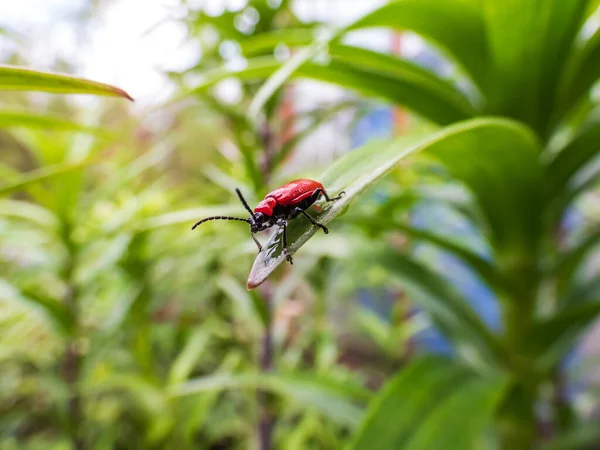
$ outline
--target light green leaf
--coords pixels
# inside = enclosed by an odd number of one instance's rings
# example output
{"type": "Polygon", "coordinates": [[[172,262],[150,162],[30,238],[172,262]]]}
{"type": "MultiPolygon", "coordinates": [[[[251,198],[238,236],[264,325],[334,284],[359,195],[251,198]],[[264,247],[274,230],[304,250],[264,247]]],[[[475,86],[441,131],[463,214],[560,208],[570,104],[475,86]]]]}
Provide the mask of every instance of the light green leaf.
{"type": "Polygon", "coordinates": [[[182,350],[173,363],[169,371],[168,378],[168,385],[175,385],[183,382],[188,378],[192,371],[203,350],[204,350],[211,336],[210,329],[205,325],[192,333],[182,350]]]}
{"type": "Polygon", "coordinates": [[[7,302],[13,302],[36,314],[40,314],[52,327],[57,332],[65,337],[70,335],[73,329],[73,319],[63,305],[55,299],[39,295],[35,292],[23,291],[6,281],[0,278],[0,300],[7,302]]]}
{"type": "Polygon", "coordinates": [[[30,202],[6,199],[0,199],[0,215],[30,221],[47,228],[55,229],[59,226],[58,218],[49,210],[43,207],[30,202]]]}
{"type": "Polygon", "coordinates": [[[90,94],[104,96],[115,96],[122,97],[133,100],[126,92],[116,87],[106,84],[80,78],[69,75],[37,71],[21,67],[0,65],[0,90],[12,90],[39,91],[55,93],[90,94]]]}
{"type": "Polygon", "coordinates": [[[43,128],[52,130],[81,132],[108,137],[108,133],[98,128],[83,125],[53,116],[37,114],[32,112],[5,110],[0,110],[0,128],[20,127],[35,128],[43,128]]]}
{"type": "MultiPolygon", "coordinates": [[[[446,164],[452,174],[471,188],[492,232],[493,241],[518,254],[529,251],[540,235],[542,199],[541,194],[541,170],[538,163],[539,145],[528,129],[514,122],[503,119],[475,119],[454,125],[426,137],[414,136],[402,137],[389,141],[374,142],[352,152],[337,161],[322,176],[316,177],[333,196],[343,189],[347,195],[330,205],[324,205],[324,211],[315,218],[323,224],[327,224],[340,214],[362,193],[375,184],[403,158],[420,150],[427,150],[446,164]]],[[[263,250],[256,259],[248,279],[247,288],[252,289],[261,284],[285,259],[282,253],[282,233],[276,232],[271,237],[263,250]]],[[[290,253],[294,253],[319,230],[300,218],[291,222],[288,227],[288,246],[290,253]]]]}
{"type": "Polygon", "coordinates": [[[268,326],[270,322],[269,312],[264,300],[254,293],[250,293],[244,289],[242,284],[229,275],[222,275],[217,279],[217,284],[229,297],[234,303],[234,314],[241,319],[245,323],[258,335],[268,326]]]}
{"type": "Polygon", "coordinates": [[[361,419],[362,409],[356,405],[370,398],[370,394],[362,387],[350,382],[341,382],[328,377],[299,374],[274,374],[246,373],[244,374],[214,375],[190,381],[178,386],[171,391],[174,396],[190,395],[202,392],[212,392],[233,389],[261,389],[282,395],[303,406],[323,413],[333,421],[346,425],[355,425],[361,419]]]}
{"type": "Polygon", "coordinates": [[[259,113],[267,102],[274,94],[292,75],[299,68],[312,58],[328,44],[333,39],[341,33],[339,32],[330,31],[318,37],[308,46],[296,53],[270,76],[260,88],[253,98],[248,110],[248,115],[250,119],[255,121],[259,113]]]}
{"type": "Polygon", "coordinates": [[[237,215],[241,217],[248,215],[241,205],[223,205],[225,206],[204,207],[192,208],[168,213],[146,219],[135,224],[135,229],[140,231],[156,229],[167,226],[187,224],[190,230],[195,222],[205,217],[220,215],[237,215]]]}
{"type": "Polygon", "coordinates": [[[475,441],[490,422],[495,408],[507,382],[501,377],[479,378],[464,367],[438,357],[426,357],[417,360],[404,369],[395,377],[388,382],[370,404],[364,420],[348,450],[394,450],[407,448],[414,449],[475,449],[475,441]],[[471,417],[467,426],[464,421],[465,415],[471,417]],[[434,443],[428,441],[435,438],[434,443]]]}
{"type": "Polygon", "coordinates": [[[283,44],[291,47],[308,45],[314,41],[315,37],[315,29],[311,28],[285,28],[275,30],[268,32],[256,34],[246,39],[240,41],[240,45],[241,51],[244,56],[252,56],[267,52],[271,52],[279,45],[283,44]]]}
{"type": "Polygon", "coordinates": [[[17,191],[25,189],[34,184],[44,181],[63,176],[98,162],[96,159],[87,159],[71,163],[71,162],[50,165],[30,171],[12,179],[8,184],[0,185],[0,196],[10,194],[17,191]]]}

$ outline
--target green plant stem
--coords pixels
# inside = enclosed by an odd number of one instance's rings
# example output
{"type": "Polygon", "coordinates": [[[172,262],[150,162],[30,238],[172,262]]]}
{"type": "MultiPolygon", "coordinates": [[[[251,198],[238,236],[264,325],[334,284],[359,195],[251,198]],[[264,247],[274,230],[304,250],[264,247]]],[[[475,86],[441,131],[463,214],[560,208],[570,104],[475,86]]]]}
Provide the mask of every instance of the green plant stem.
{"type": "MultiPolygon", "coordinates": [[[[272,432],[274,423],[274,419],[269,409],[268,400],[268,392],[263,390],[258,390],[257,395],[257,400],[259,411],[258,438],[260,450],[270,450],[272,447],[272,432]]],[[[270,318],[268,324],[265,328],[260,347],[260,356],[259,365],[261,373],[270,373],[273,369],[273,347],[272,326],[270,318]]],[[[264,298],[267,310],[268,317],[272,318],[272,296],[268,285],[263,288],[264,298]]]]}
{"type": "Polygon", "coordinates": [[[505,400],[500,412],[501,434],[501,448],[505,450],[530,450],[534,448],[537,437],[537,423],[535,411],[535,405],[538,399],[539,381],[535,374],[531,359],[527,355],[526,351],[528,333],[533,323],[534,318],[539,276],[532,263],[524,262],[520,264],[516,264],[506,272],[507,279],[511,280],[511,295],[503,299],[504,308],[505,344],[508,350],[509,359],[507,369],[511,372],[515,385],[505,400]]]}
{"type": "Polygon", "coordinates": [[[83,429],[83,416],[82,399],[79,385],[83,361],[83,356],[78,341],[80,316],[79,301],[79,290],[74,278],[77,248],[71,238],[71,230],[69,226],[65,226],[63,237],[63,242],[68,253],[64,273],[64,279],[67,287],[64,299],[65,307],[72,320],[73,326],[66,344],[66,348],[63,360],[63,380],[67,387],[68,391],[67,409],[68,423],[71,443],[73,450],[83,450],[87,448],[83,429]]]}

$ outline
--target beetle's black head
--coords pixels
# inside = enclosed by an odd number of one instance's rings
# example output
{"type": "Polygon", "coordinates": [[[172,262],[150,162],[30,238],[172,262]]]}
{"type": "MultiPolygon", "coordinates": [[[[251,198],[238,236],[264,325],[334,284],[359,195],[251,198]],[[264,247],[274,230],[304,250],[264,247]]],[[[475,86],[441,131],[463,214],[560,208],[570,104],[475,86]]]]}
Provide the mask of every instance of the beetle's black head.
{"type": "Polygon", "coordinates": [[[250,219],[250,232],[255,233],[266,230],[274,225],[273,218],[268,216],[261,212],[257,212],[259,213],[254,213],[250,219]]]}

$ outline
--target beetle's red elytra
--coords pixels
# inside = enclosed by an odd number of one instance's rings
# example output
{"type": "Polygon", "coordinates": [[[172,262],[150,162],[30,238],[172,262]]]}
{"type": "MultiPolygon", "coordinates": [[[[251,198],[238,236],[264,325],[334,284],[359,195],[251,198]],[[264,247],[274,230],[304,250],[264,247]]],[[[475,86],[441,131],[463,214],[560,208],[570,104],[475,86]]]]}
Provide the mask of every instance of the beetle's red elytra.
{"type": "Polygon", "coordinates": [[[298,179],[288,183],[266,195],[253,212],[237,187],[236,189],[239,199],[250,214],[250,218],[240,218],[228,216],[215,216],[202,219],[193,225],[192,230],[202,223],[213,220],[233,220],[247,222],[250,226],[251,235],[261,253],[262,247],[253,234],[277,225],[283,229],[283,252],[288,262],[293,265],[293,260],[287,248],[287,222],[301,214],[305,216],[312,224],[320,228],[327,234],[328,230],[325,226],[319,223],[305,211],[314,204],[322,194],[327,202],[339,200],[346,192],[340,192],[338,196],[330,198],[326,190],[320,182],[307,179],[298,179]]]}

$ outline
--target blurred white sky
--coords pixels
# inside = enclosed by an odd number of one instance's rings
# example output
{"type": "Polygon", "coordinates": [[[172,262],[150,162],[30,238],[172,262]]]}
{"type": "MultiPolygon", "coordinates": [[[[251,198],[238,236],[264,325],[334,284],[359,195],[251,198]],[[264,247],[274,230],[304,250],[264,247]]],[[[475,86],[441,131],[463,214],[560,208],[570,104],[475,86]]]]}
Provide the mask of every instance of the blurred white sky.
{"type": "MultiPolygon", "coordinates": [[[[135,98],[138,108],[165,99],[169,93],[169,82],[161,75],[160,70],[182,70],[189,66],[199,54],[193,42],[186,39],[184,26],[168,19],[181,17],[186,11],[179,6],[179,0],[111,0],[88,25],[85,30],[77,30],[75,16],[86,5],[86,0],[0,0],[0,27],[6,27],[23,35],[28,59],[39,69],[48,69],[56,54],[75,62],[79,75],[116,85],[126,90],[135,98]]],[[[307,20],[321,19],[339,23],[350,21],[385,2],[385,0],[296,0],[295,8],[300,17],[307,20]]],[[[247,0],[189,0],[188,4],[204,7],[207,12],[216,15],[226,10],[242,10],[247,4],[247,0]]],[[[0,41],[0,60],[8,45],[0,41]]],[[[276,3],[280,0],[270,0],[276,3]]]]}

